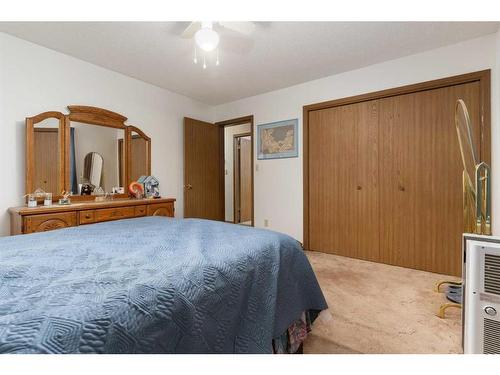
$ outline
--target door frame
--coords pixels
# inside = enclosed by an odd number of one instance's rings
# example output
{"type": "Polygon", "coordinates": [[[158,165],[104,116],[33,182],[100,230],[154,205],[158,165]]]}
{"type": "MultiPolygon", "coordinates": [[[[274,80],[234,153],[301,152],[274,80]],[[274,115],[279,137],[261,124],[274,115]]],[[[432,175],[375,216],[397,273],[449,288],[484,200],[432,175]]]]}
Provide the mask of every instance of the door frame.
{"type": "MultiPolygon", "coordinates": [[[[246,132],[244,133],[234,134],[233,137],[233,222],[236,224],[242,223],[240,221],[236,223],[236,178],[236,164],[237,166],[236,160],[241,161],[241,156],[236,157],[237,153],[236,144],[236,140],[239,138],[251,136],[249,137],[253,137],[251,132],[246,132]]],[[[239,182],[238,186],[240,187],[240,191],[238,195],[241,204],[241,174],[239,164],[238,165],[238,172],[239,182]]],[[[253,147],[253,143],[251,143],[251,147],[253,147]]],[[[241,220],[241,214],[239,218],[241,220]]],[[[253,207],[253,200],[252,205],[253,207]]],[[[252,196],[253,198],[253,193],[252,196]]]]}
{"type": "Polygon", "coordinates": [[[309,250],[309,112],[324,109],[337,107],[367,101],[440,88],[475,82],[479,82],[480,89],[481,127],[480,125],[481,136],[479,142],[479,159],[488,163],[491,167],[491,69],[478,71],[429,81],[363,94],[303,106],[303,236],[304,242],[303,246],[305,250],[309,250]]]}
{"type": "MultiPolygon", "coordinates": [[[[220,148],[221,167],[220,171],[221,187],[222,185],[221,193],[221,197],[223,210],[225,216],[225,176],[224,153],[224,144],[225,146],[224,131],[225,127],[240,125],[247,123],[250,123],[251,147],[251,191],[252,199],[251,220],[251,224],[253,227],[255,222],[254,209],[254,140],[254,117],[255,116],[251,115],[241,117],[217,122],[214,124],[220,127],[220,136],[222,140],[220,148]]],[[[234,177],[233,179],[233,191],[234,189],[234,177]]],[[[234,201],[233,203],[233,211],[234,209],[234,201]]],[[[234,193],[233,195],[233,202],[234,200],[234,193]]],[[[234,152],[233,155],[234,158],[234,152]]],[[[233,167],[234,170],[234,164],[233,167]]]]}

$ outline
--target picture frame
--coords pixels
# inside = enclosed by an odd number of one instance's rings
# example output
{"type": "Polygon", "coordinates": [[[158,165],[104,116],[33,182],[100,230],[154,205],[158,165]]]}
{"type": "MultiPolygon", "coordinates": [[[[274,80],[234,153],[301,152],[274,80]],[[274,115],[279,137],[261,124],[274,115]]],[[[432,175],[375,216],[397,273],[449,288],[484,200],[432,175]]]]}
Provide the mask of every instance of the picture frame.
{"type": "Polygon", "coordinates": [[[291,119],[264,124],[257,125],[257,159],[260,160],[290,158],[298,157],[298,119],[291,119]]]}
{"type": "Polygon", "coordinates": [[[140,176],[140,177],[137,182],[143,185],[144,190],[144,194],[146,198],[160,198],[159,185],[159,180],[153,176],[140,176]]]}

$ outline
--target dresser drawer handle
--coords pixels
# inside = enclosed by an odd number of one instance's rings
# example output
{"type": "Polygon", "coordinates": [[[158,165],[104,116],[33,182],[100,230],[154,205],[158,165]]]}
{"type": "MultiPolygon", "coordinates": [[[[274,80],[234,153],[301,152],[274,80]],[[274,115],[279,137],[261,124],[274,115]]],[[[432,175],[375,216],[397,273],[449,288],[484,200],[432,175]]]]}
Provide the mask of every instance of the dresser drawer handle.
{"type": "Polygon", "coordinates": [[[91,217],[91,215],[90,214],[86,214],[85,217],[86,219],[90,219],[91,217]]]}

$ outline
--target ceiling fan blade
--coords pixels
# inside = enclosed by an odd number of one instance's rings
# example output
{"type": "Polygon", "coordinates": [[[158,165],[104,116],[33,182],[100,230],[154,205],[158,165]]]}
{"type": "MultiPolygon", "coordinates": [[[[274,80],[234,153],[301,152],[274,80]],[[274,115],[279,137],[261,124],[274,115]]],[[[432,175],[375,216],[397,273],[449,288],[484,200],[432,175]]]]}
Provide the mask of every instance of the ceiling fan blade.
{"type": "Polygon", "coordinates": [[[185,29],[181,35],[182,38],[192,38],[197,31],[201,28],[201,23],[199,22],[191,22],[187,28],[185,29]]]}
{"type": "Polygon", "coordinates": [[[219,21],[220,26],[237,32],[245,35],[249,35],[253,33],[255,29],[255,24],[252,22],[233,22],[219,21]]]}

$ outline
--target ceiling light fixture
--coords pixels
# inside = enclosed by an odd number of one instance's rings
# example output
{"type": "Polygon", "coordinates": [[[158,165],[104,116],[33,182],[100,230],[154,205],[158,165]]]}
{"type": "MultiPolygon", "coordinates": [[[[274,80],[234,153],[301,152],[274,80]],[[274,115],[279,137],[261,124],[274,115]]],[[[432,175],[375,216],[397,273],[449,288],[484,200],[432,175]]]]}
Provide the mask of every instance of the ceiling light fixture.
{"type": "Polygon", "coordinates": [[[217,66],[220,64],[219,59],[219,53],[218,46],[220,39],[219,34],[213,30],[213,22],[201,22],[201,28],[194,34],[195,44],[194,56],[193,60],[194,64],[198,64],[198,53],[197,49],[200,48],[202,53],[203,61],[203,69],[207,68],[206,58],[207,60],[207,54],[215,50],[216,52],[216,58],[215,65],[217,66]]]}
{"type": "Polygon", "coordinates": [[[223,21],[209,22],[193,21],[185,28],[181,35],[182,38],[194,40],[194,48],[193,63],[202,65],[205,70],[213,61],[215,66],[219,66],[221,62],[219,55],[220,34],[228,30],[246,37],[250,36],[254,31],[256,27],[254,22],[231,22],[223,21]],[[215,56],[209,55],[215,51],[215,56]]]}
{"type": "Polygon", "coordinates": [[[212,22],[202,22],[201,29],[196,32],[195,37],[195,41],[199,48],[206,52],[212,51],[216,49],[219,43],[220,38],[218,32],[214,31],[212,26],[212,22]]]}

